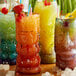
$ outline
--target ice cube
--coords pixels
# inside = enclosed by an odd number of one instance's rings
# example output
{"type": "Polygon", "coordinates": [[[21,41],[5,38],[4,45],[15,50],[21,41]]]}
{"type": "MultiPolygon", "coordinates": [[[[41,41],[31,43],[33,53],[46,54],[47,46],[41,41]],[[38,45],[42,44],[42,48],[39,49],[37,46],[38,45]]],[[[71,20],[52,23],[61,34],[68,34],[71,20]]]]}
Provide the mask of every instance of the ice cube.
{"type": "Polygon", "coordinates": [[[47,72],[45,73],[43,73],[42,76],[55,76],[51,74],[52,73],[47,72]]]}
{"type": "Polygon", "coordinates": [[[65,71],[64,70],[62,74],[61,72],[61,76],[76,76],[76,68],[73,70],[72,70],[68,68],[66,68],[65,71]]]}
{"type": "Polygon", "coordinates": [[[5,75],[8,76],[15,76],[15,71],[7,71],[9,72],[5,75]]]}
{"type": "Polygon", "coordinates": [[[9,70],[10,67],[8,66],[10,65],[6,65],[0,64],[0,70],[9,70]]]}
{"type": "Polygon", "coordinates": [[[3,69],[5,70],[9,70],[10,66],[8,65],[3,65],[3,69]]]}

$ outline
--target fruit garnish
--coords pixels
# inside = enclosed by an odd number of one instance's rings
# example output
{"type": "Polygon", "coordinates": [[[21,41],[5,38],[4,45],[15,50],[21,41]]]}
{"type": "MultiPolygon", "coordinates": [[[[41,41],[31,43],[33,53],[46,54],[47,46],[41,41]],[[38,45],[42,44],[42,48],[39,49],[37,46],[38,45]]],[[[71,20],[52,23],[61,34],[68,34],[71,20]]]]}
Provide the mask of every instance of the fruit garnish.
{"type": "Polygon", "coordinates": [[[17,15],[19,16],[16,17],[16,19],[17,22],[21,21],[22,17],[25,17],[26,16],[25,13],[21,13],[17,15]]]}
{"type": "Polygon", "coordinates": [[[51,5],[51,2],[48,2],[48,5],[51,5]]]}
{"type": "Polygon", "coordinates": [[[51,5],[51,2],[47,2],[47,0],[45,0],[44,3],[45,6],[51,5]]]}
{"type": "Polygon", "coordinates": [[[3,7],[1,11],[3,14],[7,14],[8,13],[8,9],[5,7],[4,8],[3,7]]]}
{"type": "Polygon", "coordinates": [[[20,13],[19,16],[24,17],[26,16],[25,13],[20,13]]]}
{"type": "Polygon", "coordinates": [[[70,19],[76,18],[76,10],[75,10],[71,13],[66,14],[65,18],[70,19]]]}
{"type": "Polygon", "coordinates": [[[45,0],[44,3],[45,6],[49,5],[47,4],[47,0],[45,0]]]}
{"type": "Polygon", "coordinates": [[[71,14],[72,13],[67,13],[69,14],[66,14],[65,18],[68,18],[71,14]]]}
{"type": "Polygon", "coordinates": [[[13,9],[16,14],[20,14],[24,8],[24,5],[22,4],[15,6],[13,9]]]}
{"type": "Polygon", "coordinates": [[[16,19],[17,22],[20,22],[22,18],[21,16],[18,16],[16,19]]]}
{"type": "Polygon", "coordinates": [[[76,9],[71,13],[73,14],[71,14],[73,18],[76,18],[76,9]]]}

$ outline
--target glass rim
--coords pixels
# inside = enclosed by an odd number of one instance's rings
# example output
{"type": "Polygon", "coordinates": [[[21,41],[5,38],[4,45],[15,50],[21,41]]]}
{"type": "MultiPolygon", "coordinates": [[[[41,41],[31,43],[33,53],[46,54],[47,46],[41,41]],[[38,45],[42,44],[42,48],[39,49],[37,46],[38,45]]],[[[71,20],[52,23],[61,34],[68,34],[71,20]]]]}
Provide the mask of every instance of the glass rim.
{"type": "MultiPolygon", "coordinates": [[[[6,15],[13,14],[15,13],[11,11],[12,12],[10,12],[7,14],[6,15]]],[[[0,15],[4,15],[6,14],[2,14],[0,11],[0,15]]]]}
{"type": "Polygon", "coordinates": [[[76,20],[76,18],[69,19],[65,18],[55,18],[58,20],[76,20]]]}
{"type": "MultiPolygon", "coordinates": [[[[33,16],[36,17],[40,17],[40,14],[36,13],[32,13],[32,15],[26,16],[26,18],[29,17],[33,16]]],[[[17,14],[13,13],[15,14],[15,16],[19,14],[17,14]]]]}

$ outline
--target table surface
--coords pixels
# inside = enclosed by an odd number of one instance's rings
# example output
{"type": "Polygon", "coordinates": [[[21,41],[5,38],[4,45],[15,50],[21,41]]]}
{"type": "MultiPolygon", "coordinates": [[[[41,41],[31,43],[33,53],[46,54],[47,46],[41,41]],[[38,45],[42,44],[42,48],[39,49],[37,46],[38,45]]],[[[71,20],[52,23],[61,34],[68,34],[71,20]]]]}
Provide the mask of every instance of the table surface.
{"type": "MultiPolygon", "coordinates": [[[[42,73],[48,72],[52,73],[52,69],[57,65],[53,64],[41,64],[41,73],[33,75],[20,75],[23,76],[41,76],[42,73]]],[[[11,66],[10,69],[11,71],[15,71],[16,66],[11,66]]]]}

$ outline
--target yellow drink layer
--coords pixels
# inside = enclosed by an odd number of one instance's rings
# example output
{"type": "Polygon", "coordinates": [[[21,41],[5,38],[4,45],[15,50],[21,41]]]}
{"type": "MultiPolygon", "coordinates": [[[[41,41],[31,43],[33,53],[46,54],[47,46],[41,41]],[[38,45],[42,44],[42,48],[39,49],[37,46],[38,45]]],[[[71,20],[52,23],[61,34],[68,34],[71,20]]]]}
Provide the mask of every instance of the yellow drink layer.
{"type": "MultiPolygon", "coordinates": [[[[39,13],[40,15],[40,39],[41,51],[41,55],[53,55],[52,58],[54,57],[55,60],[54,44],[54,34],[55,24],[56,14],[57,16],[56,12],[56,8],[53,6],[55,5],[45,6],[43,2],[37,2],[34,10],[35,13],[39,13]]],[[[43,60],[42,59],[42,61],[43,61],[43,60]]],[[[52,61],[51,62],[52,64],[52,61]]],[[[47,61],[47,63],[48,63],[48,62],[47,61]]]]}

